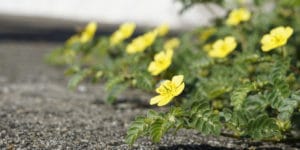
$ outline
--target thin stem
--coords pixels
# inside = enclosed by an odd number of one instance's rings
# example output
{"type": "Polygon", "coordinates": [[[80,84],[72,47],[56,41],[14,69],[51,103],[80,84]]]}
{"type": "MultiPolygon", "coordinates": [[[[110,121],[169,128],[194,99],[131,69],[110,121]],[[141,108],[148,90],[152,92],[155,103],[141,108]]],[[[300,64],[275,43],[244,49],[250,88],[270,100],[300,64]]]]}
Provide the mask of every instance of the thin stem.
{"type": "Polygon", "coordinates": [[[281,47],[280,49],[283,57],[286,58],[287,56],[287,51],[285,46],[281,47]]]}
{"type": "Polygon", "coordinates": [[[242,51],[246,51],[247,46],[247,42],[244,35],[242,27],[242,25],[240,25],[237,27],[239,38],[240,36],[240,41],[242,45],[242,51]]]}

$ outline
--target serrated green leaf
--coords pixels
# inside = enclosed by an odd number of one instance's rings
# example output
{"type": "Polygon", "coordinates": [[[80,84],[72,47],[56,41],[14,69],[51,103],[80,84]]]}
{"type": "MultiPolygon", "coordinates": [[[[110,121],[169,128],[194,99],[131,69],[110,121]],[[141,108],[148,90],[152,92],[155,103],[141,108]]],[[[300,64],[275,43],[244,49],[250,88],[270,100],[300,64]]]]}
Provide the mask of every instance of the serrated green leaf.
{"type": "Polygon", "coordinates": [[[248,93],[253,90],[254,90],[254,86],[253,88],[252,84],[248,83],[249,84],[243,84],[242,86],[235,88],[231,94],[231,105],[234,106],[234,109],[241,109],[242,106],[246,98],[248,93]]]}
{"type": "Polygon", "coordinates": [[[132,122],[127,131],[127,134],[125,140],[127,144],[132,145],[136,141],[139,136],[143,135],[143,133],[146,129],[147,125],[145,122],[145,118],[141,117],[139,118],[136,119],[136,120],[132,122]]]}
{"type": "Polygon", "coordinates": [[[165,133],[168,129],[168,122],[166,120],[158,119],[153,123],[152,123],[149,130],[150,130],[150,136],[153,142],[159,142],[161,138],[165,133]]]}
{"type": "Polygon", "coordinates": [[[191,127],[196,129],[200,132],[206,135],[206,134],[210,134],[219,135],[221,132],[222,125],[221,124],[219,115],[213,114],[208,103],[206,102],[198,102],[200,103],[195,103],[192,105],[191,116],[190,125],[191,127]]]}
{"type": "Polygon", "coordinates": [[[257,117],[249,122],[248,129],[248,133],[252,138],[260,140],[264,139],[267,140],[274,139],[278,139],[282,138],[282,136],[279,128],[276,123],[275,119],[269,117],[265,115],[261,115],[257,117]]]}

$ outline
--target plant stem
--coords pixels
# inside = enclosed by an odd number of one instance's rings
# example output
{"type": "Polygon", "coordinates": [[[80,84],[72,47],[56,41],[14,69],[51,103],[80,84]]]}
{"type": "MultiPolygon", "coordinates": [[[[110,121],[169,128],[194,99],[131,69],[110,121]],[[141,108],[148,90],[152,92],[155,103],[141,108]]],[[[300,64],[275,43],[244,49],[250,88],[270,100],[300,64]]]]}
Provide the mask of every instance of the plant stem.
{"type": "Polygon", "coordinates": [[[283,58],[286,58],[287,54],[287,51],[285,46],[284,46],[280,48],[283,58]]]}

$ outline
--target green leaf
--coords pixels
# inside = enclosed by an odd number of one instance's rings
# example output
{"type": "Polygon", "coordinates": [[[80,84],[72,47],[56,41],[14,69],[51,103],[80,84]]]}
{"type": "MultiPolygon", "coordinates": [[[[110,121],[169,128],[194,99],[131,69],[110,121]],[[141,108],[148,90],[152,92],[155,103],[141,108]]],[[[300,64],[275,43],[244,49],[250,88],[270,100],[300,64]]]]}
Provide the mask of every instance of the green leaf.
{"type": "Polygon", "coordinates": [[[154,85],[153,77],[147,72],[143,73],[139,73],[135,76],[136,80],[136,87],[142,89],[148,90],[152,90],[154,85]]]}
{"type": "Polygon", "coordinates": [[[68,88],[73,89],[85,78],[91,73],[89,69],[85,69],[83,70],[78,72],[71,77],[68,83],[68,88]]]}
{"type": "Polygon", "coordinates": [[[121,93],[127,89],[128,85],[126,84],[117,84],[113,85],[110,89],[109,91],[108,89],[108,93],[106,97],[106,101],[110,104],[114,103],[117,98],[121,93]]]}
{"type": "Polygon", "coordinates": [[[127,134],[125,140],[127,144],[132,145],[136,141],[138,137],[143,135],[145,130],[147,129],[147,124],[145,122],[145,118],[141,117],[137,118],[135,121],[134,120],[131,124],[128,130],[127,129],[127,134]]]}
{"type": "Polygon", "coordinates": [[[231,105],[234,106],[234,109],[241,109],[241,107],[243,104],[247,96],[247,94],[253,90],[254,90],[254,88],[252,84],[248,83],[249,84],[244,84],[234,89],[232,93],[231,94],[231,105]]]}
{"type": "Polygon", "coordinates": [[[150,129],[150,136],[153,142],[159,142],[161,138],[166,132],[168,129],[169,128],[168,123],[166,120],[159,119],[157,120],[153,123],[151,124],[150,129]]]}
{"type": "Polygon", "coordinates": [[[279,128],[276,123],[276,120],[265,115],[261,115],[256,118],[250,121],[247,130],[248,128],[248,134],[253,138],[259,140],[263,140],[261,139],[268,140],[277,140],[281,138],[282,138],[282,136],[279,128]]]}
{"type": "Polygon", "coordinates": [[[111,104],[114,102],[119,95],[120,94],[125,90],[127,89],[128,85],[127,83],[124,83],[124,78],[120,76],[113,78],[107,81],[105,85],[105,90],[108,92],[106,97],[106,101],[111,104]]]}
{"type": "Polygon", "coordinates": [[[211,110],[210,106],[207,102],[203,102],[203,101],[201,102],[195,102],[192,106],[191,110],[191,114],[190,127],[197,129],[200,132],[206,135],[209,134],[219,135],[221,132],[222,125],[221,124],[219,115],[213,114],[212,110],[211,110]]]}
{"type": "Polygon", "coordinates": [[[243,110],[236,110],[232,111],[228,109],[224,109],[222,112],[223,114],[222,116],[226,115],[227,116],[227,120],[226,118],[225,123],[228,129],[232,130],[236,136],[243,136],[245,134],[245,130],[247,127],[249,122],[255,115],[255,113],[243,110]]]}
{"type": "Polygon", "coordinates": [[[244,107],[247,111],[254,112],[261,112],[265,111],[265,110],[269,104],[269,103],[266,97],[260,94],[256,94],[258,95],[252,95],[247,97],[246,101],[244,102],[243,109],[244,107]]]}

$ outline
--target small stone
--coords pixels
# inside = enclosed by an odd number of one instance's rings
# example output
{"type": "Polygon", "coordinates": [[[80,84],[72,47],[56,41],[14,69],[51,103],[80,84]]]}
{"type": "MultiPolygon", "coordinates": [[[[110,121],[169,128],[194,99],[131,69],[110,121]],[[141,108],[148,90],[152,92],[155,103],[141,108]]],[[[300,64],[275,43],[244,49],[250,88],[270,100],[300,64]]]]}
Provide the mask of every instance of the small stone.
{"type": "Polygon", "coordinates": [[[87,87],[82,85],[79,85],[77,89],[78,91],[83,93],[87,92],[87,87]]]}

